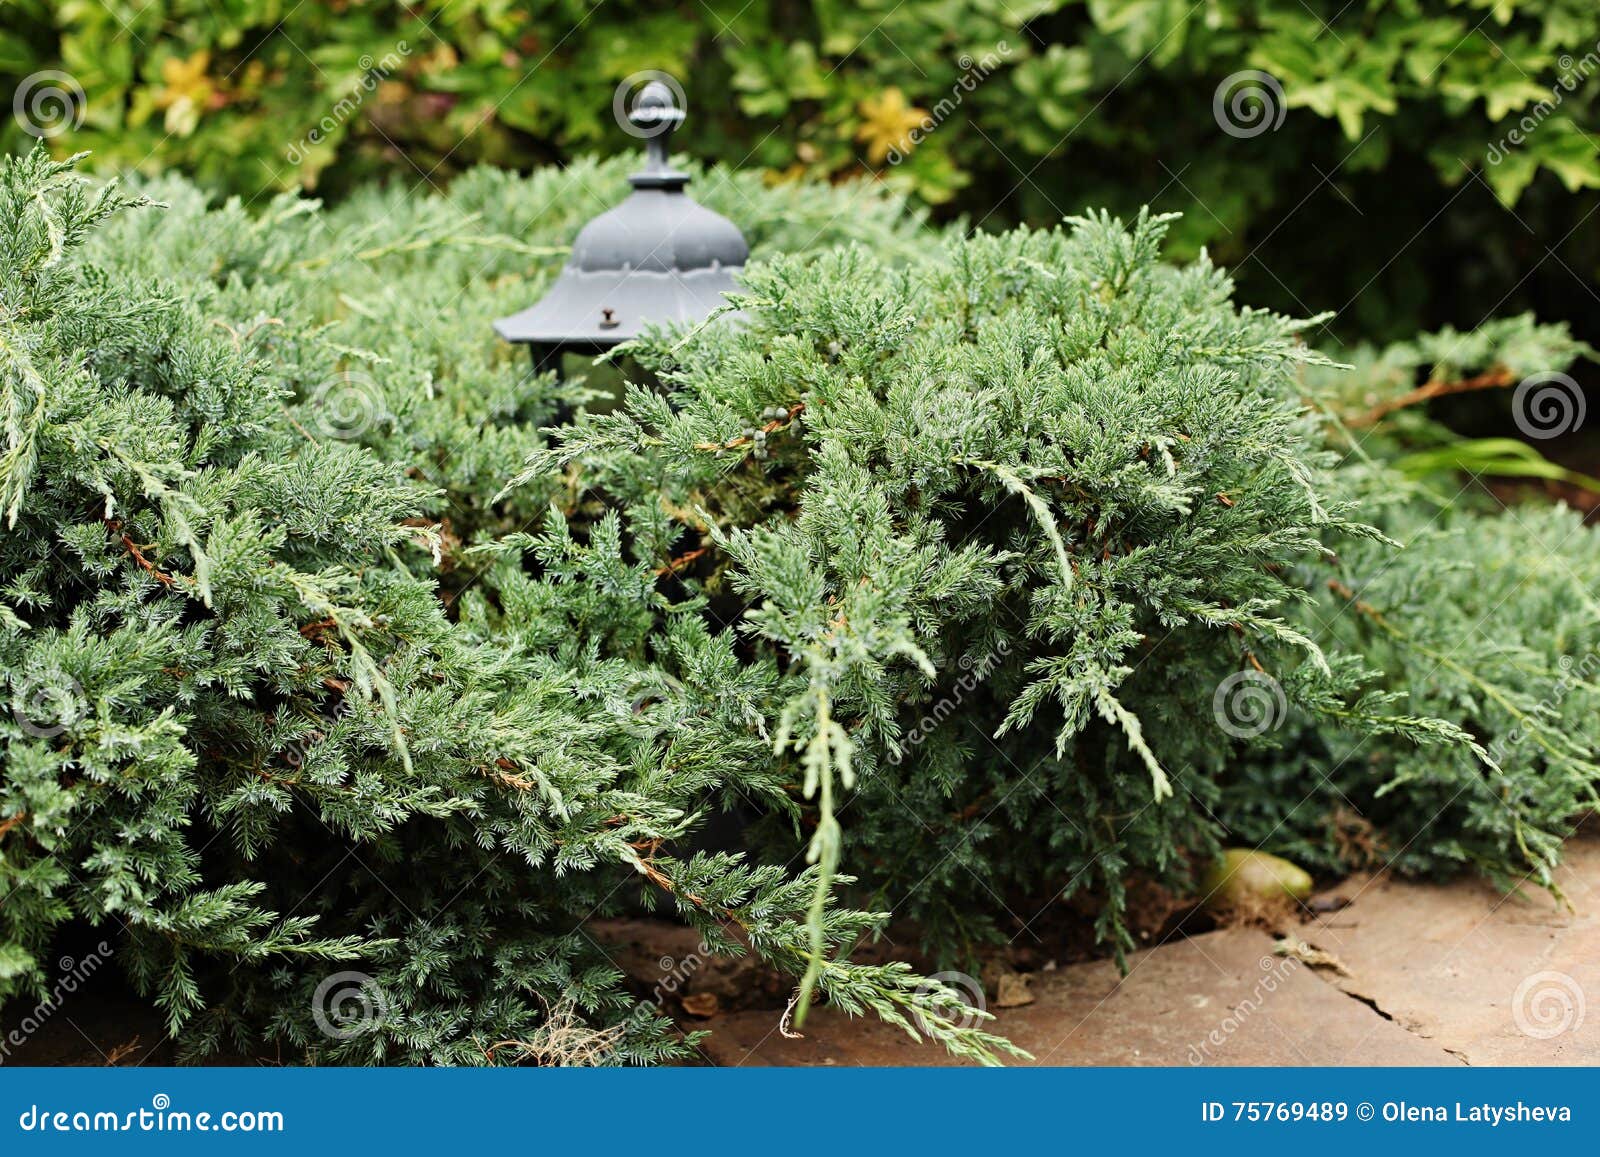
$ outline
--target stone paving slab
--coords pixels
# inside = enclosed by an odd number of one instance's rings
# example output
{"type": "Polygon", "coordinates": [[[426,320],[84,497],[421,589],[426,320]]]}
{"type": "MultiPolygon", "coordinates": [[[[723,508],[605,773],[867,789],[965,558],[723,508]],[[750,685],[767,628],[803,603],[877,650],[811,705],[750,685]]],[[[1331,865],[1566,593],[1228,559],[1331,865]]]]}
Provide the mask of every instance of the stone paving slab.
{"type": "Polygon", "coordinates": [[[1320,948],[1337,954],[1351,974],[1333,979],[1342,990],[1368,1000],[1411,1033],[1476,1065],[1600,1065],[1600,835],[1570,841],[1555,880],[1572,905],[1565,907],[1544,890],[1529,885],[1507,895],[1482,882],[1462,881],[1445,888],[1384,879],[1364,885],[1349,882],[1342,891],[1355,899],[1350,907],[1305,926],[1300,935],[1320,948]]]}
{"type": "MultiPolygon", "coordinates": [[[[1183,940],[1135,955],[1125,979],[1109,961],[1078,965],[1032,975],[1032,1005],[997,1010],[992,1029],[1032,1053],[1039,1064],[1079,1066],[1244,1065],[1458,1065],[1458,1060],[1327,983],[1308,965],[1273,955],[1273,938],[1258,930],[1232,929],[1183,940]]],[[[897,1029],[821,1009],[807,1023],[804,1040],[786,1039],[776,1031],[776,1013],[742,1012],[709,1021],[712,1034],[701,1050],[720,1065],[937,1065],[958,1063],[938,1049],[918,1045],[897,1029]]]]}

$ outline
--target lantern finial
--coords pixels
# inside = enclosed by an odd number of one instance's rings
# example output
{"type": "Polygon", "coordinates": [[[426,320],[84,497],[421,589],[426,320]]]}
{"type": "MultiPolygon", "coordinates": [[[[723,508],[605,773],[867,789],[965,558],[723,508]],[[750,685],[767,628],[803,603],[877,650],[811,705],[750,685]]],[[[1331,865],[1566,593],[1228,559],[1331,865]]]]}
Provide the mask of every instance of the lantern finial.
{"type": "Polygon", "coordinates": [[[651,80],[643,87],[628,114],[628,120],[646,139],[646,164],[644,169],[630,176],[631,183],[637,188],[681,188],[688,183],[688,175],[672,169],[669,159],[671,136],[686,118],[685,110],[677,106],[671,87],[659,80],[651,80]]]}

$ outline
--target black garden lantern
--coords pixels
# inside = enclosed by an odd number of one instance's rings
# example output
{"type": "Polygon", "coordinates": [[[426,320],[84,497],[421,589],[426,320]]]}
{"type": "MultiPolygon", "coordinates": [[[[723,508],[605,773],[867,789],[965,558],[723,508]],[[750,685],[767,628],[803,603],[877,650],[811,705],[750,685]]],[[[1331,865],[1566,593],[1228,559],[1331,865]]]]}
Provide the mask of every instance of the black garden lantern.
{"type": "Polygon", "coordinates": [[[739,229],[725,218],[701,206],[684,192],[689,176],[670,167],[668,141],[685,116],[667,84],[652,79],[641,91],[627,118],[648,141],[645,168],[629,177],[634,191],[615,208],[591,220],[578,235],[567,264],[545,297],[529,308],[493,324],[502,339],[530,346],[535,373],[558,367],[563,353],[597,355],[639,335],[646,323],[697,322],[727,304],[724,294],[737,288],[735,279],[748,258],[748,246],[739,229]]]}

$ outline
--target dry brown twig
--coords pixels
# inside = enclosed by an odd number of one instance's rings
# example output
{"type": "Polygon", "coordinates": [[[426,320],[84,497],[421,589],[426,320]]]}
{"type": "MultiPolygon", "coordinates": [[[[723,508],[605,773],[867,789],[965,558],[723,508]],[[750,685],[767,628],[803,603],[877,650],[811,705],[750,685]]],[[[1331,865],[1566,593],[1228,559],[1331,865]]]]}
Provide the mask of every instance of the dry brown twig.
{"type": "Polygon", "coordinates": [[[1439,397],[1485,389],[1502,388],[1517,380],[1511,371],[1503,367],[1498,367],[1482,374],[1455,381],[1432,380],[1405,394],[1376,405],[1366,413],[1352,420],[1348,424],[1355,427],[1371,426],[1393,412],[1439,397]]]}

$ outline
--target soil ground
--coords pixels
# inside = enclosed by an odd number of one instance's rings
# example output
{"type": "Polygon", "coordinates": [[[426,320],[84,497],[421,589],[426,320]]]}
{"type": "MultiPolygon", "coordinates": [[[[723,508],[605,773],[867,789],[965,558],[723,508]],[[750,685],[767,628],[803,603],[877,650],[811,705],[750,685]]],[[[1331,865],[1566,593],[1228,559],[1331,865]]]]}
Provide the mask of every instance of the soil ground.
{"type": "MultiPolygon", "coordinates": [[[[1298,954],[1280,954],[1283,937],[1256,927],[1234,927],[1190,935],[1169,931],[1156,945],[1133,956],[1124,977],[1110,961],[1070,962],[1034,950],[1007,958],[982,978],[995,1029],[1048,1065],[1600,1065],[1600,829],[1573,839],[1557,881],[1571,907],[1530,886],[1507,894],[1477,881],[1432,886],[1379,877],[1353,877],[1313,900],[1313,907],[1275,929],[1298,942],[1298,954]]],[[[824,1007],[815,1011],[798,1039],[779,1031],[788,985],[751,962],[703,956],[692,931],[647,919],[603,922],[595,933],[645,998],[656,1000],[686,1028],[710,1034],[698,1045],[703,1063],[715,1065],[939,1065],[955,1061],[874,1020],[852,1020],[824,1007]]],[[[59,1009],[3,1062],[34,1065],[171,1064],[174,1058],[158,1019],[126,993],[110,967],[59,1009]]],[[[288,1057],[235,1057],[230,1063],[295,1063],[288,1057]]],[[[0,1030],[10,1029],[26,1011],[11,1007],[0,1016],[0,1030]]]]}

